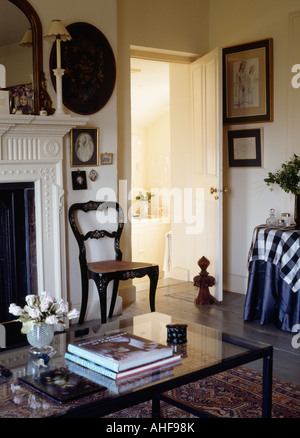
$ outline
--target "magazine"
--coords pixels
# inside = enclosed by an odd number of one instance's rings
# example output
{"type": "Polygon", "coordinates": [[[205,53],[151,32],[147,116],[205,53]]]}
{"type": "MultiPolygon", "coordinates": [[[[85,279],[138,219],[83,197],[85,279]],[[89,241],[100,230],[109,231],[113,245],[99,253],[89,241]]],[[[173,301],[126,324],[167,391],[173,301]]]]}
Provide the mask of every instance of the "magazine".
{"type": "Polygon", "coordinates": [[[63,367],[55,370],[46,371],[37,376],[35,375],[30,375],[18,378],[18,381],[36,390],[42,394],[47,396],[53,400],[61,403],[70,401],[84,396],[93,393],[105,390],[105,387],[76,374],[63,367]]]}
{"type": "Polygon", "coordinates": [[[80,365],[84,367],[95,371],[112,379],[116,380],[131,376],[135,376],[146,371],[152,371],[163,366],[169,365],[169,366],[180,363],[181,355],[173,355],[167,358],[163,359],[133,368],[124,371],[118,372],[113,371],[82,357],[66,351],[65,355],[65,359],[71,361],[80,365]]]}
{"type": "Polygon", "coordinates": [[[173,366],[164,366],[157,369],[153,372],[143,372],[136,376],[131,376],[120,379],[114,380],[106,376],[95,371],[81,366],[76,363],[68,361],[67,359],[66,363],[69,369],[73,372],[91,381],[107,388],[111,392],[115,394],[122,394],[126,392],[131,391],[144,385],[169,377],[173,375],[173,366]]]}
{"type": "Polygon", "coordinates": [[[68,351],[72,353],[96,363],[106,368],[116,372],[120,372],[172,356],[173,352],[172,348],[140,337],[130,333],[119,332],[92,338],[85,340],[76,341],[68,345],[68,351]]]}

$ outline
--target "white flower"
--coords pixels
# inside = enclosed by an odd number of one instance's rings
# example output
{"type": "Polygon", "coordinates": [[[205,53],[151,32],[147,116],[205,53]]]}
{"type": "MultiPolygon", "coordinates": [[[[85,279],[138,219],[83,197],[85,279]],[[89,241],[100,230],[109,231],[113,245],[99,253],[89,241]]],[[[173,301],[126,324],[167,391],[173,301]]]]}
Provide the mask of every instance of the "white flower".
{"type": "Polygon", "coordinates": [[[23,309],[14,303],[10,304],[8,311],[19,318],[15,320],[23,323],[21,331],[23,333],[27,333],[31,331],[34,325],[43,322],[51,325],[60,323],[63,324],[62,317],[75,318],[79,317],[79,312],[75,309],[68,313],[69,307],[68,303],[64,303],[63,299],[57,299],[49,295],[44,291],[37,295],[27,295],[25,298],[27,304],[25,305],[23,309]]]}
{"type": "Polygon", "coordinates": [[[38,309],[32,308],[33,309],[29,309],[28,313],[30,317],[34,319],[39,317],[40,313],[38,309]]]}
{"type": "Polygon", "coordinates": [[[37,298],[37,296],[35,295],[28,295],[25,297],[26,303],[27,301],[28,306],[33,307],[35,305],[37,298]]]}
{"type": "Polygon", "coordinates": [[[79,311],[76,309],[72,309],[67,315],[68,318],[71,319],[79,317],[79,311]]]}
{"type": "Polygon", "coordinates": [[[47,312],[45,311],[50,310],[52,303],[53,305],[53,301],[52,297],[48,296],[43,296],[41,300],[41,311],[43,312],[47,312]]]}
{"type": "Polygon", "coordinates": [[[22,315],[23,311],[21,307],[16,305],[17,304],[14,303],[10,304],[9,309],[9,313],[13,314],[14,316],[18,316],[22,315]]]}
{"type": "Polygon", "coordinates": [[[60,306],[58,310],[59,313],[67,313],[69,309],[69,307],[67,303],[63,303],[63,301],[61,301],[60,304],[60,306]]]}
{"type": "Polygon", "coordinates": [[[45,323],[50,325],[57,324],[59,322],[56,316],[54,315],[49,315],[51,316],[47,316],[46,320],[45,318],[45,323]]]}

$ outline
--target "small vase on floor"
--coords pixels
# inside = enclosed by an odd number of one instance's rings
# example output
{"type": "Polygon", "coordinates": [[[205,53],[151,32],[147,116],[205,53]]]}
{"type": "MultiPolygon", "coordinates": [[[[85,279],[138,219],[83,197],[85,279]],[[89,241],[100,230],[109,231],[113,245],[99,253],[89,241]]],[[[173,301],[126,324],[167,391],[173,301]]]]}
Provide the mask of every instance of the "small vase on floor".
{"type": "Polygon", "coordinates": [[[295,203],[294,214],[294,218],[297,228],[300,229],[300,195],[296,194],[295,197],[295,203]]]}
{"type": "Polygon", "coordinates": [[[39,324],[35,324],[32,331],[28,332],[26,336],[29,343],[32,347],[29,351],[33,354],[53,354],[54,350],[52,346],[50,345],[53,339],[54,335],[54,326],[44,323],[39,324]]]}

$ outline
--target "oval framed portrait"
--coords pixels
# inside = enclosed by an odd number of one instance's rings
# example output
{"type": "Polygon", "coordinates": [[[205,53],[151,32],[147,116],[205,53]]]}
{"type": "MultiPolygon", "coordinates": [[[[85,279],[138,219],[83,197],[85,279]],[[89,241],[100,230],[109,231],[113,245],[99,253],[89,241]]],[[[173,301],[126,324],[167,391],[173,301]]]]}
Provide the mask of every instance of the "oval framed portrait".
{"type": "MultiPolygon", "coordinates": [[[[78,22],[67,26],[67,29],[70,34],[72,39],[69,41],[61,43],[61,63],[62,67],[65,71],[62,78],[63,98],[64,105],[70,110],[78,114],[87,115],[95,113],[102,109],[106,105],[112,94],[115,86],[116,76],[116,66],[114,54],[108,41],[102,32],[94,26],[88,23],[78,22]]],[[[56,90],[56,79],[53,71],[56,67],[56,43],[54,43],[50,55],[50,67],[51,81],[56,90]]]]}
{"type": "Polygon", "coordinates": [[[73,128],[71,131],[71,152],[70,163],[71,167],[88,166],[97,166],[99,163],[99,128],[73,128]]]}

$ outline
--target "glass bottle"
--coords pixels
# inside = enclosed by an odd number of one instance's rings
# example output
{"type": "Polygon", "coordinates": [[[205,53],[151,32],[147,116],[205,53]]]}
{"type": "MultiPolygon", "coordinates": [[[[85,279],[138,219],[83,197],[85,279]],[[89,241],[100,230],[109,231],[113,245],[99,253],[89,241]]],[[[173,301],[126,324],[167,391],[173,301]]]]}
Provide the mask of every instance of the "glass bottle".
{"type": "Polygon", "coordinates": [[[272,208],[270,210],[270,216],[271,217],[267,218],[266,222],[267,226],[276,226],[277,222],[275,218],[275,210],[276,209],[272,208]]]}
{"type": "Polygon", "coordinates": [[[287,227],[290,227],[291,223],[290,213],[282,213],[281,216],[281,220],[282,218],[285,222],[287,227]]]}

